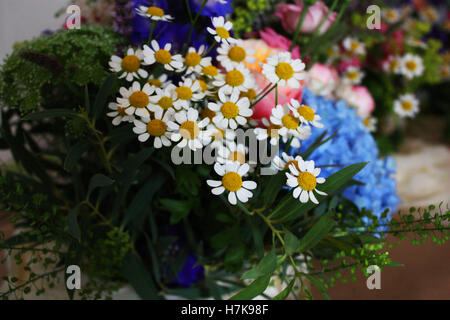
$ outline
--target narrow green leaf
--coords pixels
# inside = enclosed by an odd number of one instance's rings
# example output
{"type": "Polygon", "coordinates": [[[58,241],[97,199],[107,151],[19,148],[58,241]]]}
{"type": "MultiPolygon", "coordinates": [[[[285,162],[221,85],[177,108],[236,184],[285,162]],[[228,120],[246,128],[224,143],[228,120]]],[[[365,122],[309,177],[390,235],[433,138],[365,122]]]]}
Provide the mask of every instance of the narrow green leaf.
{"type": "Polygon", "coordinates": [[[245,288],[241,290],[235,295],[230,298],[230,300],[249,300],[254,298],[264,292],[269,284],[271,278],[271,274],[266,274],[254,280],[250,285],[245,288]]]}
{"type": "Polygon", "coordinates": [[[95,174],[91,179],[89,184],[88,191],[88,196],[90,195],[92,191],[96,189],[96,188],[109,186],[113,184],[114,182],[115,181],[110,178],[102,174],[95,174]]]}
{"type": "Polygon", "coordinates": [[[267,180],[266,187],[262,193],[262,197],[264,200],[266,207],[269,207],[275,201],[276,197],[278,194],[282,189],[286,182],[286,178],[285,173],[281,171],[274,175],[270,176],[267,180]]]}
{"type": "Polygon", "coordinates": [[[327,289],[323,283],[317,278],[313,276],[306,274],[305,275],[305,276],[318,290],[325,299],[330,300],[330,298],[328,294],[327,289]]]}
{"type": "Polygon", "coordinates": [[[257,270],[259,274],[259,275],[263,275],[274,272],[277,266],[277,261],[276,254],[274,249],[272,249],[260,262],[258,265],[257,270]]]}
{"type": "Polygon", "coordinates": [[[284,238],[285,244],[285,248],[286,254],[290,256],[291,255],[295,252],[299,245],[299,240],[295,235],[288,231],[287,230],[284,238]]]}
{"type": "Polygon", "coordinates": [[[188,215],[192,208],[192,201],[186,200],[177,200],[165,198],[160,200],[161,204],[163,208],[171,213],[170,222],[171,224],[175,224],[182,220],[183,219],[188,215]]]}
{"type": "Polygon", "coordinates": [[[89,149],[89,144],[88,144],[84,142],[80,142],[72,146],[68,151],[68,153],[64,163],[64,169],[69,172],[72,171],[75,166],[76,165],[83,154],[85,152],[89,149]]]}
{"type": "Polygon", "coordinates": [[[294,284],[296,279],[295,278],[291,280],[286,288],[281,291],[278,295],[273,298],[273,300],[285,300],[289,295],[292,290],[294,284]]]}
{"type": "Polygon", "coordinates": [[[79,205],[78,205],[72,209],[69,213],[67,217],[67,221],[66,221],[68,229],[68,233],[73,237],[79,241],[81,241],[81,231],[78,222],[77,217],[78,213],[79,205]]]}
{"type": "Polygon", "coordinates": [[[114,86],[116,79],[116,75],[112,74],[110,76],[106,78],[105,82],[102,85],[98,93],[97,93],[95,101],[92,108],[92,114],[94,119],[97,119],[104,111],[107,101],[109,95],[113,86],[114,86]]]}
{"type": "Polygon", "coordinates": [[[76,111],[68,109],[49,109],[47,110],[46,110],[29,114],[23,117],[22,120],[26,121],[31,120],[40,120],[45,118],[62,117],[75,117],[79,115],[80,114],[76,111]]]}
{"type": "Polygon", "coordinates": [[[324,237],[334,228],[336,222],[330,218],[332,212],[328,212],[323,216],[313,226],[306,234],[300,241],[296,251],[300,252],[300,253],[308,250],[312,248],[324,237]]]}
{"type": "Polygon", "coordinates": [[[152,276],[140,258],[134,253],[129,252],[125,258],[123,268],[124,275],[128,281],[135,290],[140,297],[145,300],[153,300],[160,299],[157,289],[152,276]]]}

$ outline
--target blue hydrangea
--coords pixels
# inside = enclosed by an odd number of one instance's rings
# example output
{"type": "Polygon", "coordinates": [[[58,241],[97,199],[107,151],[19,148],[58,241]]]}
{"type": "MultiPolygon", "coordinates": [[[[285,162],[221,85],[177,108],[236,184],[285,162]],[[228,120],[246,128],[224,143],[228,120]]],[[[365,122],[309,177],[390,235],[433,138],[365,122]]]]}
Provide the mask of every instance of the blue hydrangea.
{"type": "MultiPolygon", "coordinates": [[[[396,212],[400,200],[396,192],[396,182],[393,176],[396,170],[396,164],[394,158],[388,157],[383,159],[379,158],[379,152],[374,138],[366,129],[362,121],[353,108],[349,107],[343,100],[336,102],[313,94],[306,88],[304,92],[303,103],[313,108],[322,118],[321,122],[324,124],[324,128],[312,128],[312,136],[304,141],[300,151],[304,152],[326,129],[329,135],[337,131],[336,136],[326,143],[315,150],[309,158],[315,161],[317,166],[332,165],[341,165],[346,166],[359,162],[369,162],[365,168],[355,176],[355,179],[366,184],[362,186],[358,185],[349,187],[343,192],[343,196],[355,203],[360,208],[365,208],[371,210],[379,217],[386,208],[392,214],[396,212]]],[[[326,177],[338,171],[341,167],[323,167],[320,175],[326,177]]]]}

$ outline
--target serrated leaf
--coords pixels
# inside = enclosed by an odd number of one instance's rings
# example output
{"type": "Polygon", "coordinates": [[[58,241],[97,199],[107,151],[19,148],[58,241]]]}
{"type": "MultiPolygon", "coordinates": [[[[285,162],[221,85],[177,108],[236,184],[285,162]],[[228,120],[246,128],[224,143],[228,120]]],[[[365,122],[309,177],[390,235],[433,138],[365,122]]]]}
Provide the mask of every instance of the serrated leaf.
{"type": "Polygon", "coordinates": [[[249,300],[254,298],[264,292],[269,284],[271,278],[271,274],[266,274],[254,280],[250,285],[245,288],[241,290],[236,294],[229,299],[231,300],[249,300]]]}

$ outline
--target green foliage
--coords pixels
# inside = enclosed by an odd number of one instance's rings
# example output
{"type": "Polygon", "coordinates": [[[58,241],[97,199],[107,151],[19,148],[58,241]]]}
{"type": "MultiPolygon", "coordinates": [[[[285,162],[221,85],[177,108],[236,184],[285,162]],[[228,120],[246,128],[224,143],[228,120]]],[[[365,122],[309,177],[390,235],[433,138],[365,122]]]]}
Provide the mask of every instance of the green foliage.
{"type": "Polygon", "coordinates": [[[234,10],[233,29],[236,35],[241,35],[253,31],[253,26],[259,15],[261,15],[268,9],[271,4],[271,0],[250,0],[246,1],[240,0],[236,0],[232,2],[234,10]]]}

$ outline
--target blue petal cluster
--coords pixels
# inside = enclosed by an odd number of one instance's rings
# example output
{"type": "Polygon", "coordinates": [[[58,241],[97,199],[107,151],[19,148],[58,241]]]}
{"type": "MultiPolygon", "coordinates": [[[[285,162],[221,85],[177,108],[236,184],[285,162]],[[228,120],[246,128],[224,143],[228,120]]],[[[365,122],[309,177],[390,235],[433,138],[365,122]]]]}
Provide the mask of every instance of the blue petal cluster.
{"type": "MultiPolygon", "coordinates": [[[[370,133],[366,130],[361,118],[357,114],[354,108],[348,107],[343,100],[336,102],[313,94],[306,88],[304,92],[303,103],[313,108],[322,118],[321,122],[325,125],[322,129],[313,127],[311,137],[304,141],[300,151],[304,152],[326,129],[330,135],[337,131],[336,136],[326,143],[315,150],[309,158],[315,161],[317,166],[332,165],[340,165],[347,166],[359,162],[369,162],[365,168],[355,176],[355,179],[366,184],[362,186],[352,186],[343,191],[343,196],[355,203],[358,207],[372,210],[375,215],[380,216],[385,209],[389,209],[390,214],[395,213],[400,200],[396,192],[396,181],[392,176],[396,170],[396,164],[394,159],[390,157],[380,159],[376,142],[370,133]]],[[[320,176],[327,177],[341,169],[340,167],[323,167],[320,176]]]]}

